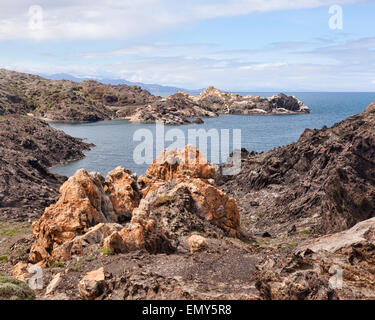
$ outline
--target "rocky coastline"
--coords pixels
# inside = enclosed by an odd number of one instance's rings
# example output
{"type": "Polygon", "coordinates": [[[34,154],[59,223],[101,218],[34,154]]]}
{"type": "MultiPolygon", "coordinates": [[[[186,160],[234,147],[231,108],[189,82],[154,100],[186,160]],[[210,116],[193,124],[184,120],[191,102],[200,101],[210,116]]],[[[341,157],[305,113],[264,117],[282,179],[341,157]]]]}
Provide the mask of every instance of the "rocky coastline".
{"type": "Polygon", "coordinates": [[[166,98],[155,96],[137,86],[103,84],[92,80],[77,82],[62,80],[51,80],[28,74],[0,69],[0,115],[19,114],[42,119],[47,121],[70,122],[90,122],[119,119],[127,119],[135,123],[152,123],[161,122],[167,125],[180,125],[192,123],[202,123],[202,118],[216,117],[225,114],[293,114],[308,113],[310,109],[295,97],[281,94],[266,98],[262,98],[258,96],[242,96],[221,91],[213,87],[209,87],[197,97],[181,92],[177,93],[166,98]],[[191,117],[197,119],[192,121],[191,117]]]}
{"type": "MultiPolygon", "coordinates": [[[[363,113],[352,116],[328,128],[317,130],[306,129],[297,142],[262,153],[241,149],[242,171],[234,176],[222,176],[222,170],[232,162],[219,165],[211,165],[195,147],[189,146],[179,150],[164,150],[140,178],[123,167],[114,168],[107,176],[81,169],[69,178],[50,173],[48,169],[53,166],[82,158],[92,145],[50,127],[46,122],[31,116],[4,113],[0,118],[0,273],[0,299],[77,300],[186,299],[213,299],[288,300],[375,299],[375,178],[375,103],[371,103],[363,113]],[[27,284],[32,275],[30,267],[43,269],[43,288],[31,290],[27,284]]],[[[302,103],[281,95],[261,100],[219,92],[212,87],[196,98],[183,93],[150,103],[170,124],[181,119],[242,113],[253,110],[253,99],[272,112],[284,112],[287,103],[290,112],[307,112],[302,103]]]]}
{"type": "Polygon", "coordinates": [[[33,265],[43,267],[46,285],[35,293],[37,299],[254,299],[374,299],[375,201],[374,161],[375,149],[375,104],[371,104],[363,113],[351,117],[329,128],[305,131],[297,142],[260,154],[242,149],[242,170],[237,176],[221,176],[221,169],[231,163],[215,166],[208,163],[196,148],[188,146],[180,150],[165,150],[141,178],[121,167],[115,168],[105,178],[97,173],[79,170],[62,185],[59,196],[32,225],[32,233],[11,247],[7,264],[8,275],[26,283],[30,277],[29,267],[33,265]]]}

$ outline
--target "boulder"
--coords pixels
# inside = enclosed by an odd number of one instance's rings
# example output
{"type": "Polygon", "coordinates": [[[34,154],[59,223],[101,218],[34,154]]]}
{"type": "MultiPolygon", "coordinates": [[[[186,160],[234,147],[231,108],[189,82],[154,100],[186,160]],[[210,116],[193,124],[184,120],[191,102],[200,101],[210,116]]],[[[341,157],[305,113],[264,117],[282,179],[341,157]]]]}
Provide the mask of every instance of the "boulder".
{"type": "Polygon", "coordinates": [[[30,277],[30,272],[29,274],[28,269],[31,265],[25,262],[21,261],[20,261],[13,267],[12,274],[13,278],[25,282],[27,282],[30,277]]]}
{"type": "Polygon", "coordinates": [[[93,300],[101,295],[105,292],[107,284],[106,283],[106,277],[103,266],[102,268],[88,272],[78,284],[78,289],[82,299],[87,300],[93,300]]]}
{"type": "Polygon", "coordinates": [[[199,252],[207,248],[208,246],[208,241],[203,237],[199,235],[193,235],[188,238],[188,242],[191,254],[192,253],[199,252]]]}
{"type": "Polygon", "coordinates": [[[104,240],[103,248],[114,253],[125,253],[142,249],[144,249],[151,253],[170,253],[174,251],[174,249],[166,236],[157,229],[155,220],[149,219],[146,218],[146,214],[142,213],[134,214],[130,224],[119,231],[113,233],[104,240]]]}
{"type": "Polygon", "coordinates": [[[61,283],[62,279],[61,273],[57,273],[53,278],[48,285],[46,289],[45,295],[49,295],[54,293],[59,285],[61,283]]]}

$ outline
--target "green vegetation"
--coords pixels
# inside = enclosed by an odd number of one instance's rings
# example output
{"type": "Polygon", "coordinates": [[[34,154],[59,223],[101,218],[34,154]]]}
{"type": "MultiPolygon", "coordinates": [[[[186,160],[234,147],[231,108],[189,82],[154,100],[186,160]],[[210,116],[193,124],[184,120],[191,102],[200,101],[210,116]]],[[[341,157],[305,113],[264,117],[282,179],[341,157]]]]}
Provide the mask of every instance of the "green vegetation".
{"type": "Polygon", "coordinates": [[[94,260],[94,258],[93,257],[89,257],[87,258],[83,258],[72,264],[71,270],[75,272],[81,272],[84,265],[85,265],[89,262],[94,260]]]}
{"type": "Polygon", "coordinates": [[[104,255],[113,255],[114,253],[112,249],[102,248],[101,251],[104,255]]]}
{"type": "Polygon", "coordinates": [[[0,263],[6,263],[8,259],[8,256],[7,255],[3,255],[1,256],[0,257],[0,263]]]}
{"type": "Polygon", "coordinates": [[[62,268],[66,265],[62,262],[60,262],[56,261],[52,263],[48,266],[51,268],[62,268]]]}
{"type": "Polygon", "coordinates": [[[308,230],[304,230],[299,233],[302,235],[309,235],[310,233],[310,231],[308,230]]]}
{"type": "Polygon", "coordinates": [[[14,229],[4,229],[0,231],[0,234],[4,236],[12,236],[18,233],[22,232],[22,230],[14,229]]]}
{"type": "Polygon", "coordinates": [[[13,278],[0,275],[0,301],[1,299],[10,300],[31,300],[35,299],[35,296],[33,292],[28,286],[26,283],[13,278]]]}

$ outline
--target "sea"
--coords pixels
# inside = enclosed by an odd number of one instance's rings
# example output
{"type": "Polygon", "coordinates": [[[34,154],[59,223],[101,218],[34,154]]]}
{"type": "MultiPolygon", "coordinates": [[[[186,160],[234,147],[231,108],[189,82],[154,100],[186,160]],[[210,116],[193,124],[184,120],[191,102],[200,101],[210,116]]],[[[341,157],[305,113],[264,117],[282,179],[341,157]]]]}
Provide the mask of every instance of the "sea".
{"type": "MultiPolygon", "coordinates": [[[[92,123],[50,123],[53,127],[75,137],[83,138],[85,142],[92,143],[96,146],[85,153],[86,158],[58,167],[52,168],[51,171],[65,176],[71,176],[79,169],[83,168],[90,172],[94,171],[106,176],[108,172],[118,166],[122,166],[139,175],[144,174],[151,162],[160,152],[160,142],[166,148],[171,145],[192,143],[202,150],[202,151],[210,161],[218,163],[226,161],[228,153],[239,147],[245,148],[250,151],[264,152],[297,141],[306,128],[319,129],[325,126],[329,127],[355,114],[363,112],[368,105],[375,100],[375,92],[371,93],[295,92],[288,92],[287,95],[294,95],[310,108],[310,114],[282,115],[223,115],[216,118],[204,118],[204,124],[195,124],[179,126],[165,126],[163,134],[160,128],[156,129],[156,124],[135,124],[125,120],[104,121],[92,123]],[[189,135],[198,132],[213,133],[213,139],[208,138],[206,144],[198,139],[189,141],[189,135]]],[[[239,92],[243,95],[258,95],[264,97],[272,96],[274,92],[239,92]]]]}

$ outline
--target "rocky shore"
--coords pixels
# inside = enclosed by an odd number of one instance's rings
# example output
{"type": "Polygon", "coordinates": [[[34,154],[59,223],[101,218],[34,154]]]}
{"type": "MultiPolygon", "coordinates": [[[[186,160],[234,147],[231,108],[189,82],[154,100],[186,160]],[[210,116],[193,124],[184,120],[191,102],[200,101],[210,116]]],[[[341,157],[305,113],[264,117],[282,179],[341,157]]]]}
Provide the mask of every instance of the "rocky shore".
{"type": "Polygon", "coordinates": [[[180,92],[165,99],[157,100],[151,104],[140,107],[130,118],[130,122],[147,123],[161,122],[168,125],[178,125],[192,123],[187,118],[194,118],[198,119],[212,117],[216,117],[222,114],[241,114],[245,115],[260,114],[298,114],[309,113],[309,108],[295,97],[282,94],[277,95],[267,98],[262,98],[258,96],[245,96],[223,92],[213,87],[210,87],[196,97],[180,92]]]}
{"type": "Polygon", "coordinates": [[[34,293],[37,299],[297,299],[375,299],[374,263],[375,237],[374,159],[375,147],[375,103],[361,113],[323,130],[306,130],[297,142],[262,154],[242,150],[242,172],[235,176],[221,176],[221,168],[229,164],[214,166],[207,162],[196,148],[188,146],[180,150],[166,150],[154,162],[143,176],[138,177],[122,167],[115,168],[105,178],[99,174],[79,170],[62,185],[58,201],[47,208],[41,218],[32,222],[33,238],[21,239],[9,250],[8,275],[26,283],[31,276],[27,269],[34,264],[43,268],[45,286],[34,293]]]}
{"type": "Polygon", "coordinates": [[[282,94],[266,98],[255,96],[242,96],[221,91],[211,86],[196,97],[180,92],[165,98],[155,96],[137,86],[103,84],[92,80],[77,82],[62,80],[51,80],[28,74],[0,69],[0,115],[17,114],[40,118],[49,121],[84,122],[91,122],[126,118],[135,123],[150,123],[161,122],[168,125],[179,125],[191,123],[203,123],[201,118],[216,117],[221,114],[284,114],[309,113],[309,108],[296,98],[282,94]],[[195,117],[195,121],[190,119],[195,117]]]}
{"type": "Polygon", "coordinates": [[[37,119],[19,115],[1,116],[0,119],[0,218],[27,220],[31,218],[40,216],[40,211],[57,200],[59,188],[66,178],[47,171],[50,167],[63,164],[71,161],[78,160],[84,157],[83,151],[87,150],[92,146],[79,139],[71,137],[63,132],[52,128],[45,122],[37,119]]]}

